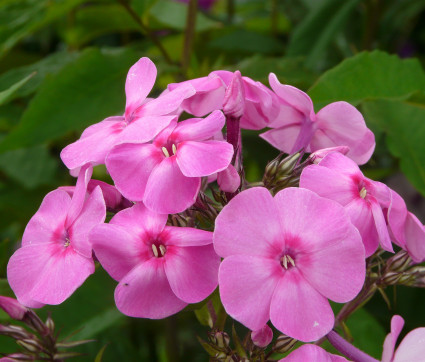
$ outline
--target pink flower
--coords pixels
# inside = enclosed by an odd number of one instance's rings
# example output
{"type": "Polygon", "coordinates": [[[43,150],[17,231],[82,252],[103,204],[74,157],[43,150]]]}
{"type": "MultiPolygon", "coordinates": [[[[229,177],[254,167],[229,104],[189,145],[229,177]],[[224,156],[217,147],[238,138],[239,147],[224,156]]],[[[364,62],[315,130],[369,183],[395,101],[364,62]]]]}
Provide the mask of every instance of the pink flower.
{"type": "Polygon", "coordinates": [[[340,303],[346,302],[354,298],[362,287],[365,276],[364,248],[357,230],[351,223],[344,209],[334,201],[322,198],[309,190],[294,188],[288,188],[281,191],[273,198],[266,188],[253,188],[242,192],[232,199],[223,209],[217,218],[214,234],[214,246],[217,253],[224,258],[219,270],[219,284],[221,299],[228,314],[252,330],[259,330],[270,320],[275,327],[287,335],[302,341],[311,341],[319,339],[330,331],[334,324],[334,316],[327,298],[340,303]]]}
{"type": "Polygon", "coordinates": [[[300,187],[311,190],[323,197],[336,201],[342,205],[359,231],[365,246],[366,256],[372,255],[376,250],[379,244],[386,250],[393,252],[393,250],[384,215],[382,208],[388,208],[391,201],[391,196],[389,188],[382,183],[370,180],[363,175],[356,163],[340,153],[330,153],[317,165],[310,165],[303,170],[300,180],[300,187]]]}
{"type": "MultiPolygon", "coordinates": [[[[243,112],[240,122],[241,128],[258,130],[264,128],[278,116],[280,104],[278,99],[274,93],[260,82],[257,82],[247,77],[241,77],[242,90],[240,90],[238,82],[232,82],[232,79],[240,77],[240,71],[233,73],[229,71],[214,71],[206,77],[191,80],[184,82],[192,85],[196,90],[196,94],[183,102],[182,107],[185,111],[196,116],[203,116],[215,110],[222,109],[229,106],[229,99],[241,99],[242,104],[239,112],[243,112]],[[231,91],[227,91],[227,97],[225,97],[226,90],[230,87],[231,91]]],[[[169,84],[168,89],[174,89],[182,83],[177,84],[169,84]]],[[[233,106],[236,104],[232,102],[233,106]]]]}
{"type": "Polygon", "coordinates": [[[308,152],[313,152],[320,149],[338,146],[348,146],[350,151],[346,154],[358,164],[364,164],[369,160],[375,147],[375,139],[373,133],[368,129],[360,112],[347,102],[335,102],[328,105],[315,114],[312,101],[308,95],[295,87],[281,84],[272,72],[269,77],[270,85],[281,101],[281,111],[275,122],[268,125],[273,129],[259,135],[264,139],[278,149],[287,153],[293,153],[303,148],[308,152]]]}
{"type": "Polygon", "coordinates": [[[382,362],[425,362],[425,328],[417,328],[408,333],[399,345],[396,351],[394,353],[396,342],[404,324],[402,316],[394,315],[391,321],[391,333],[389,333],[385,339],[384,344],[382,358],[382,362]]]}
{"type": "Polygon", "coordinates": [[[266,324],[263,327],[258,330],[254,331],[251,332],[251,338],[254,344],[260,348],[264,348],[268,346],[271,342],[273,338],[273,332],[271,328],[266,324]]]}
{"type": "Polygon", "coordinates": [[[408,252],[414,262],[419,263],[425,260],[425,227],[417,218],[417,217],[408,211],[405,203],[401,196],[394,191],[390,189],[391,195],[391,204],[388,210],[387,219],[390,232],[393,241],[399,246],[408,252]]]}
{"type": "Polygon", "coordinates": [[[109,154],[106,160],[106,166],[118,190],[128,199],[135,201],[142,201],[151,210],[161,213],[175,213],[183,211],[192,205],[195,201],[201,185],[201,177],[211,175],[227,168],[233,156],[233,147],[228,142],[211,140],[215,133],[222,129],[225,121],[222,112],[216,111],[204,119],[189,119],[178,123],[174,122],[157,136],[152,143],[133,143],[116,145],[109,154]]]}
{"type": "Polygon", "coordinates": [[[55,190],[46,195],[39,209],[29,222],[24,232],[22,240],[22,247],[15,252],[10,259],[7,268],[8,281],[19,302],[26,306],[35,308],[40,307],[44,304],[60,304],[70,296],[85,280],[88,276],[94,272],[94,263],[92,257],[92,249],[88,239],[88,234],[92,227],[104,222],[106,211],[101,189],[97,187],[86,200],[86,188],[91,175],[91,168],[84,167],[80,173],[75,191],[71,199],[68,193],[62,190],[55,190]]]}
{"type": "Polygon", "coordinates": [[[27,312],[29,310],[28,309],[18,302],[16,299],[3,296],[0,296],[0,308],[4,310],[12,319],[18,320],[22,320],[27,312]]]}
{"type": "Polygon", "coordinates": [[[217,286],[217,273],[220,261],[219,257],[215,254],[212,244],[212,232],[190,228],[166,226],[167,215],[155,213],[146,208],[141,202],[116,214],[109,223],[97,226],[91,232],[90,237],[96,256],[102,265],[111,276],[119,282],[115,292],[115,300],[117,307],[122,313],[134,317],[157,319],[166,317],[180,311],[189,303],[199,302],[208,296],[217,286]]]}
{"type": "Polygon", "coordinates": [[[349,362],[344,357],[329,353],[320,347],[312,344],[304,344],[291,353],[286,357],[280,360],[279,362],[339,362],[349,362]]]}
{"type": "Polygon", "coordinates": [[[148,142],[169,124],[175,116],[170,114],[178,109],[183,100],[196,92],[189,83],[172,91],[160,96],[156,99],[150,100],[146,98],[154,84],[157,72],[155,66],[149,58],[142,58],[133,65],[128,72],[125,86],[126,98],[125,114],[122,116],[110,117],[87,128],[82,134],[80,139],[64,148],[61,153],[62,160],[69,169],[74,170],[88,163],[97,164],[103,164],[106,156],[114,145],[126,142],[148,142]]]}

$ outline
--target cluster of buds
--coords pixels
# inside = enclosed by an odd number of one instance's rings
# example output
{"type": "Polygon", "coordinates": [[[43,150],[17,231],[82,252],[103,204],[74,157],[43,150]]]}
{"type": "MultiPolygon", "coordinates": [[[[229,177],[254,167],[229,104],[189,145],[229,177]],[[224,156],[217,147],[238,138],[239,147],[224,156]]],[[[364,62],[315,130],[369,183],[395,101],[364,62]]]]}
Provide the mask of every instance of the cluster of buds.
{"type": "Polygon", "coordinates": [[[21,348],[20,352],[7,355],[4,360],[7,361],[37,361],[41,360],[60,361],[73,357],[80,356],[80,353],[65,350],[90,342],[90,340],[74,341],[65,341],[67,340],[58,341],[58,335],[55,331],[55,325],[50,315],[44,323],[34,311],[23,306],[19,302],[12,298],[0,296],[0,306],[12,319],[23,322],[28,328],[9,324],[7,325],[0,325],[0,335],[8,336],[16,340],[16,342],[21,348]]]}

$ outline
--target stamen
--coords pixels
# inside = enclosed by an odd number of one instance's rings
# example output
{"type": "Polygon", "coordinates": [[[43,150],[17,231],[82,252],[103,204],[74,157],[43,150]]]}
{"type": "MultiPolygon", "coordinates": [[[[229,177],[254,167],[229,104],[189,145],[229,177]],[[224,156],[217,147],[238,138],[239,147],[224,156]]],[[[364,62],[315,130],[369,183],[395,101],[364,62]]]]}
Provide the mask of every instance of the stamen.
{"type": "Polygon", "coordinates": [[[161,256],[164,256],[166,252],[166,250],[165,246],[161,244],[159,247],[161,254],[161,256]]]}
{"type": "Polygon", "coordinates": [[[162,147],[162,151],[166,157],[170,157],[169,153],[166,147],[162,147]]]}
{"type": "Polygon", "coordinates": [[[158,255],[158,250],[155,244],[152,244],[152,249],[154,256],[158,258],[159,254],[158,255]]]}
{"type": "Polygon", "coordinates": [[[288,261],[286,255],[282,258],[282,263],[285,269],[288,269],[287,264],[288,261]]]}
{"type": "Polygon", "coordinates": [[[67,247],[70,245],[70,239],[69,238],[65,238],[65,241],[64,246],[67,247]]]}
{"type": "Polygon", "coordinates": [[[364,199],[366,197],[367,193],[367,191],[365,187],[363,187],[360,192],[360,197],[364,199]]]}
{"type": "Polygon", "coordinates": [[[281,263],[283,267],[287,270],[290,266],[291,264],[294,268],[295,266],[295,262],[293,258],[289,255],[284,255],[281,259],[281,263]],[[287,264],[289,263],[290,265],[287,264]]]}
{"type": "Polygon", "coordinates": [[[176,153],[176,145],[174,144],[172,144],[172,151],[175,156],[176,153]]]}
{"type": "Polygon", "coordinates": [[[292,257],[288,255],[286,256],[291,265],[295,267],[295,263],[292,257]]]}

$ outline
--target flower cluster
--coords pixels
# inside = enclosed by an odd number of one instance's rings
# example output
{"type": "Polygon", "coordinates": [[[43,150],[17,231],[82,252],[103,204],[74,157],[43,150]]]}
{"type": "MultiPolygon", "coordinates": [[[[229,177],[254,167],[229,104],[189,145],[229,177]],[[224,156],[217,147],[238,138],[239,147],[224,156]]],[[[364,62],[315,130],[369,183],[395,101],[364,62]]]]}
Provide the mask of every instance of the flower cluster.
{"type": "MultiPolygon", "coordinates": [[[[116,306],[122,313],[134,317],[159,319],[177,313],[188,304],[201,302],[218,287],[222,304],[229,315],[252,330],[252,340],[258,349],[267,346],[274,336],[267,322],[288,336],[304,342],[316,341],[328,334],[337,323],[328,300],[344,304],[353,300],[362,289],[366,276],[366,259],[381,250],[394,253],[393,243],[407,252],[414,263],[425,261],[425,228],[409,211],[401,197],[385,185],[365,177],[358,167],[369,160],[375,147],[374,135],[367,127],[360,112],[347,102],[335,102],[316,112],[308,95],[295,87],[281,84],[273,73],[269,77],[271,88],[235,72],[215,71],[205,77],[172,84],[156,98],[147,98],[155,83],[157,67],[147,58],[142,58],[130,68],[125,85],[126,101],[124,115],[110,117],[87,128],[78,140],[63,149],[61,158],[72,174],[77,177],[76,187],[62,187],[49,193],[25,229],[21,246],[11,257],[8,266],[8,280],[20,303],[31,308],[62,303],[94,272],[96,259],[118,284],[115,291],[116,306]],[[279,150],[292,155],[288,159],[271,163],[266,170],[263,187],[252,187],[243,179],[241,128],[255,130],[269,129],[259,135],[279,150]],[[93,166],[104,164],[115,186],[91,178],[93,166]],[[105,224],[106,210],[115,215],[105,224]],[[206,196],[207,190],[212,191],[215,201],[206,196]],[[207,215],[206,224],[197,217],[207,215]],[[302,161],[304,153],[312,154],[302,161]]],[[[294,361],[316,355],[316,360],[343,361],[342,357],[330,355],[314,346],[308,345],[283,360],[294,361]]]]}

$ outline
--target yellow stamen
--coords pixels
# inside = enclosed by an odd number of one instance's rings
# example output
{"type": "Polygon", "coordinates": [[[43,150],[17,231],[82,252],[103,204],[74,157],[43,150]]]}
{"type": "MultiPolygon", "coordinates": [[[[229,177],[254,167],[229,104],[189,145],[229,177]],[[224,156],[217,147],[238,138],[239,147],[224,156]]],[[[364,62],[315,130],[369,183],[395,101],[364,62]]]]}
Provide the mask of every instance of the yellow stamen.
{"type": "Polygon", "coordinates": [[[176,147],[176,146],[174,143],[172,146],[172,151],[175,156],[177,150],[176,147]]]}
{"type": "Polygon", "coordinates": [[[169,153],[166,147],[162,147],[162,151],[166,157],[170,157],[169,153]]]}
{"type": "Polygon", "coordinates": [[[365,198],[367,194],[367,189],[366,191],[365,187],[363,187],[360,192],[360,197],[364,199],[365,199],[365,198]]]}
{"type": "Polygon", "coordinates": [[[158,257],[159,256],[157,247],[155,246],[157,245],[152,244],[152,250],[155,257],[158,257]]]}

